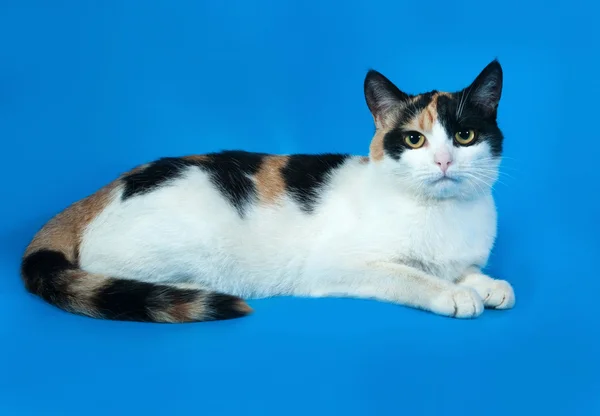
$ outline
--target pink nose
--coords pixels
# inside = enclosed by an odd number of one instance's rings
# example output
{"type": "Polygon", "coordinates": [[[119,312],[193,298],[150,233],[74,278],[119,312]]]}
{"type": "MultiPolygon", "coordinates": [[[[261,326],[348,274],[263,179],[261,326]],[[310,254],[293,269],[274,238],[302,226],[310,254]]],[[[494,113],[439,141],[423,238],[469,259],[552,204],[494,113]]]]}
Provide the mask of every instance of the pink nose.
{"type": "Polygon", "coordinates": [[[443,173],[446,173],[448,169],[452,162],[452,160],[451,156],[447,153],[443,153],[441,154],[437,154],[433,157],[435,162],[439,167],[443,173]]]}

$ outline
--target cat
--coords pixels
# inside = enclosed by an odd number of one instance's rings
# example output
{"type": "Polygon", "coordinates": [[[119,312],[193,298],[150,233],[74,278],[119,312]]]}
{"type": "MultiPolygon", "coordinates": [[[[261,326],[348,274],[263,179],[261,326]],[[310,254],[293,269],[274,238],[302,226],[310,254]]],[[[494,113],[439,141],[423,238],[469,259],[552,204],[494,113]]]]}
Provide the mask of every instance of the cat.
{"type": "Polygon", "coordinates": [[[369,69],[364,80],[364,94],[376,128],[367,157],[342,154],[306,154],[276,155],[230,150],[195,156],[167,157],[134,168],[92,195],[77,202],[50,220],[34,237],[22,257],[21,275],[28,291],[69,312],[102,319],[179,323],[237,318],[253,312],[244,299],[277,296],[363,298],[389,302],[455,318],[477,318],[486,308],[507,309],[515,305],[514,290],[507,281],[495,279],[483,273],[496,237],[497,215],[491,189],[498,177],[504,137],[496,122],[503,81],[502,66],[495,59],[463,90],[453,93],[433,91],[414,96],[401,91],[381,73],[369,69]]]}

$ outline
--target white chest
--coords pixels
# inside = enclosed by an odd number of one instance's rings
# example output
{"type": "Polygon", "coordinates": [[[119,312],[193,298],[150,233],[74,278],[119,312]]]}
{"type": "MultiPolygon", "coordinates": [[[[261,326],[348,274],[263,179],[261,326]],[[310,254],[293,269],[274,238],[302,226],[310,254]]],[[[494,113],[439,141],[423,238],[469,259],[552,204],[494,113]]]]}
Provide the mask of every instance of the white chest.
{"type": "Polygon", "coordinates": [[[364,208],[353,225],[352,232],[340,233],[339,247],[347,247],[348,252],[355,253],[359,252],[369,260],[378,261],[394,261],[412,266],[444,279],[455,280],[470,266],[484,267],[486,263],[496,235],[496,211],[492,197],[488,196],[475,201],[448,201],[426,204],[406,198],[398,198],[365,203],[364,208]]]}

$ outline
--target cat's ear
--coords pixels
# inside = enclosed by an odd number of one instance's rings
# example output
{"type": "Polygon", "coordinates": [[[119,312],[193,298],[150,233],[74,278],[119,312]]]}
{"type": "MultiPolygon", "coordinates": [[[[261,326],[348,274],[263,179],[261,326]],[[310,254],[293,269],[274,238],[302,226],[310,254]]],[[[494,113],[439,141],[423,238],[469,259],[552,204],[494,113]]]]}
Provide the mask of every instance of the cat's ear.
{"type": "Polygon", "coordinates": [[[383,123],[386,119],[391,110],[401,103],[409,98],[409,96],[397,88],[393,83],[380,73],[374,70],[369,70],[364,81],[364,92],[367,104],[374,118],[376,123],[383,123]]]}
{"type": "Polygon", "coordinates": [[[471,85],[464,91],[468,96],[471,103],[480,108],[486,115],[495,116],[501,96],[503,81],[503,73],[502,68],[498,60],[494,60],[486,66],[471,85]]]}

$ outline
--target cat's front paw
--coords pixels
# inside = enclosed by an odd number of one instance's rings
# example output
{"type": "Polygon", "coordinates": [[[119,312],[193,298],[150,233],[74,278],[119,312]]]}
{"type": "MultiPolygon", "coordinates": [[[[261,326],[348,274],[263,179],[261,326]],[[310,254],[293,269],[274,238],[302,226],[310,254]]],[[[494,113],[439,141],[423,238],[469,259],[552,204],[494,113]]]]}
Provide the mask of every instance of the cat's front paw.
{"type": "Polygon", "coordinates": [[[513,288],[507,281],[494,279],[484,275],[473,275],[467,277],[461,284],[469,287],[475,290],[481,297],[486,308],[497,309],[509,309],[513,307],[515,303],[515,296],[513,288]]]}
{"type": "Polygon", "coordinates": [[[432,303],[431,311],[441,315],[444,315],[456,318],[474,318],[480,315],[484,309],[484,305],[480,296],[471,288],[457,286],[443,291],[432,303]]]}
{"type": "Polygon", "coordinates": [[[489,292],[484,299],[484,305],[489,308],[500,309],[509,309],[513,307],[515,303],[515,296],[513,288],[507,281],[501,280],[494,280],[493,284],[489,288],[489,292]]]}

